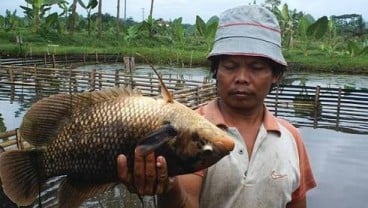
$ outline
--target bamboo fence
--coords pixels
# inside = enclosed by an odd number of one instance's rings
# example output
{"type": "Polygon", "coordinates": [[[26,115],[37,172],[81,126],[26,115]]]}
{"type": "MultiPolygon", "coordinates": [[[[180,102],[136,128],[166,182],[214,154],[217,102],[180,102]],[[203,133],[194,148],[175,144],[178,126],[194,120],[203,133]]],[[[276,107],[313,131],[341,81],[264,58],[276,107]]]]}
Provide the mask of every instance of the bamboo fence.
{"type": "MultiPolygon", "coordinates": [[[[306,126],[316,128],[329,128],[341,131],[355,133],[368,133],[368,91],[325,87],[294,86],[280,85],[270,92],[265,101],[266,106],[276,115],[287,119],[297,126],[306,126]]],[[[125,73],[117,70],[111,72],[91,70],[92,71],[78,70],[66,68],[61,69],[57,68],[47,68],[24,66],[0,66],[0,100],[14,102],[19,102],[23,104],[23,108],[27,109],[31,104],[40,99],[47,96],[58,93],[75,93],[87,90],[96,90],[108,87],[119,86],[127,86],[139,88],[145,96],[160,96],[161,89],[157,77],[151,74],[135,76],[129,73],[125,73]]],[[[178,76],[170,75],[164,75],[163,80],[170,91],[176,100],[194,109],[205,104],[217,96],[215,84],[206,80],[200,81],[183,79],[178,76]]],[[[0,144],[4,147],[15,145],[19,148],[24,146],[20,139],[16,129],[0,134],[4,142],[0,144]]]]}
{"type": "Polygon", "coordinates": [[[63,66],[79,65],[83,64],[94,63],[94,64],[101,63],[111,63],[115,62],[115,63],[119,62],[124,63],[124,59],[127,58],[121,54],[100,54],[96,52],[91,54],[74,55],[66,54],[62,55],[53,53],[54,52],[44,53],[44,56],[38,56],[18,58],[0,58],[0,65],[26,66],[32,66],[36,65],[42,67],[51,67],[53,68],[63,66]]]}

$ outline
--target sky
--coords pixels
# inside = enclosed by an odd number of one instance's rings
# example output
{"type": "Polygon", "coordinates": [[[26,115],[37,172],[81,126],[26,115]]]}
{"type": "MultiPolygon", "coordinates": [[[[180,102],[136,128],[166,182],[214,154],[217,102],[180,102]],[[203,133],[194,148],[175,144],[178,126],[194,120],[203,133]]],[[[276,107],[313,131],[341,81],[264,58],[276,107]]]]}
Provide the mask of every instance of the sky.
{"type": "MultiPolygon", "coordinates": [[[[241,5],[252,3],[254,0],[154,0],[153,16],[155,19],[162,18],[166,20],[173,20],[179,17],[183,17],[183,23],[195,24],[196,15],[199,15],[202,19],[207,20],[214,15],[218,15],[223,11],[229,8],[241,5]]],[[[366,22],[368,21],[368,0],[352,0],[343,2],[343,0],[339,1],[333,0],[281,0],[282,4],[287,3],[290,9],[294,9],[310,14],[316,19],[323,16],[350,14],[361,14],[366,22]]],[[[120,0],[121,2],[121,8],[120,15],[122,19],[124,16],[124,2],[126,1],[126,18],[132,17],[136,21],[140,21],[148,16],[149,13],[151,0],[120,0]]],[[[6,10],[7,9],[13,12],[16,8],[18,16],[23,16],[23,11],[19,6],[21,5],[26,6],[25,0],[0,0],[0,15],[4,15],[6,10]]],[[[108,13],[113,16],[116,16],[117,5],[117,0],[103,0],[102,9],[104,13],[108,13]]],[[[78,8],[79,13],[86,16],[85,10],[80,7],[78,8]]],[[[257,4],[263,4],[265,0],[256,0],[257,4]]],[[[66,0],[71,3],[73,0],[66,0]]],[[[88,2],[88,0],[83,0],[83,2],[88,2]]],[[[97,12],[97,6],[94,11],[97,12]]]]}

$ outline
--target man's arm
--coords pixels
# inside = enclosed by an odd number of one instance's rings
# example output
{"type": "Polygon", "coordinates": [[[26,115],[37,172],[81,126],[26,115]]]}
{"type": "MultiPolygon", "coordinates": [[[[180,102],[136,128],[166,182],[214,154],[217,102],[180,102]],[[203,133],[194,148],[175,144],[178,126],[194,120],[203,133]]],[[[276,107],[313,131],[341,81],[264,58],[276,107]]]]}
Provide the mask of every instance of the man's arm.
{"type": "Polygon", "coordinates": [[[177,176],[176,179],[172,185],[172,188],[166,193],[158,195],[158,204],[160,208],[170,208],[174,207],[181,208],[199,208],[199,199],[202,183],[202,176],[194,174],[188,174],[186,175],[177,176]]]}

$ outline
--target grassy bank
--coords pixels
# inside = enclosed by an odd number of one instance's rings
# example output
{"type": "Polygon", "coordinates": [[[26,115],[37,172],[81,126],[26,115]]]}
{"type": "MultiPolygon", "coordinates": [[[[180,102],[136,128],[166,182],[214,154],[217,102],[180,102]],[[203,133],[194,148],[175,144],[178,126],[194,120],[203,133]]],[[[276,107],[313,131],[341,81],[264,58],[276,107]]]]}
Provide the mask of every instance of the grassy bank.
{"type": "MultiPolygon", "coordinates": [[[[208,62],[206,56],[208,52],[206,48],[202,43],[188,42],[181,46],[172,41],[161,38],[157,39],[138,38],[135,42],[128,42],[123,39],[117,41],[116,37],[112,35],[106,35],[99,39],[84,33],[78,33],[72,36],[68,35],[53,34],[49,34],[47,39],[39,35],[27,35],[22,37],[23,43],[20,45],[16,43],[16,33],[0,33],[0,55],[2,58],[9,57],[27,57],[44,56],[44,54],[66,55],[95,54],[120,54],[124,56],[136,56],[136,63],[145,62],[135,55],[139,53],[143,55],[154,64],[171,65],[187,67],[194,66],[208,66],[208,62]]],[[[368,55],[361,56],[337,55],[330,55],[318,49],[309,50],[307,56],[302,49],[295,48],[293,49],[284,51],[285,58],[290,64],[290,70],[303,70],[327,72],[339,73],[368,74],[368,55]]]]}

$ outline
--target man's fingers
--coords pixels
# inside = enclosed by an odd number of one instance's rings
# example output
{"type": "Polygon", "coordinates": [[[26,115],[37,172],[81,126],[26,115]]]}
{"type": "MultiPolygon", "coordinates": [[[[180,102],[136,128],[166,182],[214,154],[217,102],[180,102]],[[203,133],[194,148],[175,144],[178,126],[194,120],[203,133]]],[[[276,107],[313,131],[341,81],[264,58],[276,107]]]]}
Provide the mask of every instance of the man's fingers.
{"type": "Polygon", "coordinates": [[[167,164],[165,158],[161,156],[155,158],[154,152],[147,155],[142,154],[136,150],[134,158],[134,165],[133,178],[129,173],[127,165],[127,159],[125,155],[119,155],[117,159],[117,173],[120,180],[126,185],[128,189],[132,188],[133,192],[136,192],[142,195],[147,195],[160,194],[164,193],[168,190],[170,183],[169,176],[168,178],[167,164]]]}
{"type": "Polygon", "coordinates": [[[134,160],[134,184],[138,191],[138,193],[142,194],[142,195],[144,194],[145,186],[145,155],[141,154],[140,151],[136,151],[135,153],[134,160]]]}
{"type": "Polygon", "coordinates": [[[149,195],[153,195],[155,190],[156,176],[156,161],[154,153],[153,153],[146,155],[145,172],[145,186],[144,193],[149,195]]]}
{"type": "Polygon", "coordinates": [[[126,185],[130,183],[130,179],[127,164],[127,159],[125,155],[122,154],[118,156],[117,161],[117,170],[118,178],[126,185]]]}
{"type": "Polygon", "coordinates": [[[161,194],[165,192],[167,188],[169,180],[168,179],[167,164],[165,159],[161,156],[160,156],[158,157],[157,158],[156,168],[157,170],[157,181],[156,190],[156,194],[161,194]]]}

